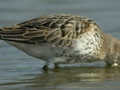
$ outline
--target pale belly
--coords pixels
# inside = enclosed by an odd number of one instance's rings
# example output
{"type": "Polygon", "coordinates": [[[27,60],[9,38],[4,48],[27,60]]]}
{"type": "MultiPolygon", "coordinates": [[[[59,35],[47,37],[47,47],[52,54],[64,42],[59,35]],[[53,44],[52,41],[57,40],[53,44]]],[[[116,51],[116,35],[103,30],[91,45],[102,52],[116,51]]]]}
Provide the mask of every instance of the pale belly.
{"type": "Polygon", "coordinates": [[[7,42],[10,44],[14,46],[28,54],[32,56],[45,61],[51,63],[57,63],[66,64],[71,63],[84,62],[88,62],[95,61],[97,60],[93,58],[95,57],[93,57],[88,53],[82,53],[84,54],[79,53],[82,51],[79,52],[79,50],[75,50],[74,48],[68,48],[54,47],[50,45],[46,44],[27,44],[21,43],[11,42],[7,42]]]}

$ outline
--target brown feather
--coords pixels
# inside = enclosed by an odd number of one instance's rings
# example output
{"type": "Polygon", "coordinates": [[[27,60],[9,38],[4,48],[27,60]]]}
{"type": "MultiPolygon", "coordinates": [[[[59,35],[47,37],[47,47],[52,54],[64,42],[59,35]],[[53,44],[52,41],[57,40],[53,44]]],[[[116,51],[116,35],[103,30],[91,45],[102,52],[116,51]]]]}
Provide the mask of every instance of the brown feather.
{"type": "MultiPolygon", "coordinates": [[[[10,27],[6,27],[0,28],[0,35],[1,39],[11,40],[15,41],[15,40],[19,42],[20,41],[24,40],[31,43],[31,42],[40,43],[47,43],[52,44],[56,46],[63,46],[68,47],[66,46],[71,46],[73,41],[78,38],[84,33],[85,33],[90,30],[91,30],[91,24],[94,24],[94,22],[88,18],[76,15],[66,15],[62,14],[60,15],[53,15],[43,16],[27,21],[10,27]]],[[[97,24],[96,25],[97,27],[97,24]]]]}

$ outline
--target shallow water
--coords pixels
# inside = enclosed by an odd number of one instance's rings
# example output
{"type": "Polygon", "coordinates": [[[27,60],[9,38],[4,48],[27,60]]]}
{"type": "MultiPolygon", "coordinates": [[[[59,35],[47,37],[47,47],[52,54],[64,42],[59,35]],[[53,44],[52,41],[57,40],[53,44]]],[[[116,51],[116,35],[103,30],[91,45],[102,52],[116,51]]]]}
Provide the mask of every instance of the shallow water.
{"type": "MultiPolygon", "coordinates": [[[[0,41],[0,90],[4,90],[2,89],[9,90],[7,89],[16,90],[31,90],[35,89],[50,90],[120,90],[120,68],[109,68],[105,67],[105,63],[103,62],[87,63],[82,64],[66,65],[61,65],[61,68],[57,69],[52,69],[53,67],[51,64],[50,68],[52,68],[47,72],[43,72],[41,68],[45,63],[42,61],[29,56],[20,51],[12,46],[8,45],[5,41],[0,41]]],[[[83,16],[87,16],[91,18],[97,22],[102,28],[104,32],[111,34],[120,39],[120,4],[119,6],[120,1],[118,0],[106,0],[0,0],[0,27],[4,26],[8,26],[16,24],[26,20],[28,20],[41,15],[52,14],[58,14],[62,13],[73,14],[79,14],[83,16]]]]}

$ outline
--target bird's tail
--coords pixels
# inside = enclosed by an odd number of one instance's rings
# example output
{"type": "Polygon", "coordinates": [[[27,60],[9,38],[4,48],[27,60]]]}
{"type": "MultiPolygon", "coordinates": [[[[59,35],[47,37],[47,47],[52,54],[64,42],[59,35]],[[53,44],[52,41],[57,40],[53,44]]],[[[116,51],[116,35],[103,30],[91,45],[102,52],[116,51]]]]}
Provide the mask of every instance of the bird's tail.
{"type": "Polygon", "coordinates": [[[18,28],[10,27],[2,27],[4,28],[0,28],[0,38],[1,40],[10,41],[19,42],[23,42],[28,43],[29,42],[28,39],[27,39],[22,36],[24,32],[25,31],[18,28]]]}
{"type": "Polygon", "coordinates": [[[0,27],[0,39],[4,39],[1,37],[3,36],[7,34],[8,34],[7,29],[6,29],[3,27],[4,28],[0,27]]]}
{"type": "Polygon", "coordinates": [[[7,27],[2,27],[4,28],[0,28],[0,39],[5,40],[12,40],[13,41],[20,38],[21,37],[21,33],[19,31],[15,30],[13,29],[15,28],[7,27]]]}
{"type": "MultiPolygon", "coordinates": [[[[2,28],[0,26],[0,33],[2,30],[2,28]]],[[[0,40],[1,38],[1,34],[0,35],[0,40]]]]}

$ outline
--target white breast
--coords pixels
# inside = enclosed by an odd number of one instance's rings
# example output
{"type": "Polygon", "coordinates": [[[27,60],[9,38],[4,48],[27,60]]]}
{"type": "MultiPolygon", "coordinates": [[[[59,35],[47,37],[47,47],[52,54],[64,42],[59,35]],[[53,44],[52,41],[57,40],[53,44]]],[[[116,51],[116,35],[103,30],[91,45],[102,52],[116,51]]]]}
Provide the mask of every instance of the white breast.
{"type": "Polygon", "coordinates": [[[81,61],[82,60],[87,59],[91,59],[95,57],[97,54],[98,56],[98,54],[100,51],[101,45],[99,45],[100,43],[100,41],[96,34],[97,33],[93,30],[90,31],[85,33],[86,34],[81,35],[81,37],[75,41],[74,48],[74,50],[78,52],[80,56],[81,61]]]}

